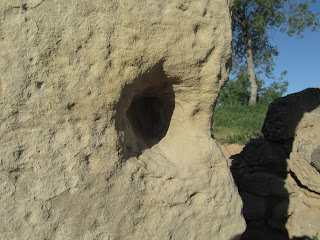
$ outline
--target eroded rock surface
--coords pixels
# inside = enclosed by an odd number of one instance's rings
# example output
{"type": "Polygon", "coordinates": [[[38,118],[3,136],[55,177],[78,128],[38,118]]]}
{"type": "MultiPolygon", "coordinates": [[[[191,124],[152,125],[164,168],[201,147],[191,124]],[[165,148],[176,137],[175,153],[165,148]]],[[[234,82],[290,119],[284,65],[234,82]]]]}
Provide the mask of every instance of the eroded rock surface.
{"type": "Polygon", "coordinates": [[[319,232],[320,212],[320,173],[317,168],[319,162],[320,126],[320,88],[312,88],[275,100],[269,107],[263,128],[264,138],[253,140],[247,144],[241,154],[232,156],[232,172],[239,189],[240,194],[244,202],[244,213],[247,223],[247,229],[241,239],[245,240],[266,239],[277,239],[281,240],[294,239],[311,239],[319,232]]]}
{"type": "Polygon", "coordinates": [[[235,239],[245,230],[245,223],[241,213],[242,204],[225,159],[215,141],[211,138],[210,119],[215,100],[228,75],[231,61],[231,31],[230,8],[228,1],[182,1],[178,0],[162,1],[104,1],[15,0],[0,2],[0,144],[0,192],[1,210],[0,239],[235,239]]]}
{"type": "Polygon", "coordinates": [[[306,112],[297,127],[290,157],[290,161],[288,162],[290,169],[295,175],[302,185],[311,190],[316,192],[320,194],[320,174],[317,168],[319,161],[317,156],[317,152],[320,144],[320,96],[319,99],[319,107],[310,112],[306,112]]]}

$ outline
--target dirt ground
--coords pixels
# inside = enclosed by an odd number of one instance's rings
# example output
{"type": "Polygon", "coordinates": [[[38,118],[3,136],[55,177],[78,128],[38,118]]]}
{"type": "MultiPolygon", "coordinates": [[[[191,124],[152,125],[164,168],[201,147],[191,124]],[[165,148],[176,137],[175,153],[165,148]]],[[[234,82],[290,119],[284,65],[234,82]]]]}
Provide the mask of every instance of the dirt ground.
{"type": "Polygon", "coordinates": [[[239,154],[243,149],[244,147],[244,145],[235,144],[219,143],[218,143],[221,149],[228,161],[228,164],[231,165],[231,161],[230,157],[233,155],[239,154]]]}

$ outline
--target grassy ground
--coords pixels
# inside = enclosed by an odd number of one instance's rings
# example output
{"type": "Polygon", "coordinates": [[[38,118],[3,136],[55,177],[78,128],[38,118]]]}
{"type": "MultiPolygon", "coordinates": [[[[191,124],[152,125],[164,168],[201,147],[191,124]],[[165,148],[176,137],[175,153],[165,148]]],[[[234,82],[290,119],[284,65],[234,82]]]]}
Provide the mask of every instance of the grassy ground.
{"type": "Polygon", "coordinates": [[[261,132],[266,113],[268,106],[266,105],[258,104],[251,106],[246,105],[242,105],[238,103],[230,104],[216,107],[213,117],[213,134],[216,139],[221,142],[227,143],[231,143],[246,144],[252,138],[263,136],[261,132]]]}

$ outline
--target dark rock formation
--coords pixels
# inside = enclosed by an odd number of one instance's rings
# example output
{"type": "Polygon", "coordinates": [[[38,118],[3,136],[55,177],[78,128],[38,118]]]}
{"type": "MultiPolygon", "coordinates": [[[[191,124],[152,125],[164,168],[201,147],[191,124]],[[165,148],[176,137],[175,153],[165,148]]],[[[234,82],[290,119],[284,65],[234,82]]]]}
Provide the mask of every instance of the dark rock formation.
{"type": "Polygon", "coordinates": [[[270,104],[265,120],[262,130],[263,135],[264,133],[264,138],[269,139],[275,141],[282,141],[290,139],[294,137],[296,127],[303,116],[304,112],[309,112],[311,111],[320,105],[320,89],[316,88],[310,88],[295,94],[291,94],[285,97],[276,99],[273,103],[270,104]]]}
{"type": "Polygon", "coordinates": [[[247,230],[242,236],[241,240],[272,239],[286,240],[291,239],[310,239],[319,231],[320,213],[320,175],[319,171],[320,165],[320,120],[320,89],[313,88],[278,99],[270,104],[262,130],[264,138],[251,140],[244,148],[240,154],[232,156],[233,161],[231,167],[233,175],[244,204],[243,212],[247,223],[247,230]]]}

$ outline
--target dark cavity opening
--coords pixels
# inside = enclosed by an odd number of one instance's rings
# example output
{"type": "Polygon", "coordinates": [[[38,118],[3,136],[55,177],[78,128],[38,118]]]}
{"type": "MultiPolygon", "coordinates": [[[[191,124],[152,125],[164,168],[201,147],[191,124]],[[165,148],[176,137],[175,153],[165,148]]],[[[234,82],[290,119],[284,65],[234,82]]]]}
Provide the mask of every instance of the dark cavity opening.
{"type": "Polygon", "coordinates": [[[116,127],[122,137],[121,141],[122,143],[121,151],[124,159],[131,157],[138,157],[145,149],[150,148],[164,138],[169,128],[175,105],[175,96],[173,86],[177,81],[166,76],[163,71],[162,64],[158,64],[152,69],[150,71],[134,81],[133,84],[126,86],[122,93],[122,98],[119,103],[118,108],[118,115],[116,123],[116,127]]]}
{"type": "Polygon", "coordinates": [[[130,123],[132,129],[134,133],[147,147],[151,147],[153,145],[157,143],[165,136],[169,126],[174,107],[174,96],[172,86],[169,84],[164,83],[164,84],[151,87],[142,92],[142,93],[135,96],[134,97],[129,108],[126,113],[128,119],[130,123]]]}
{"type": "Polygon", "coordinates": [[[150,148],[161,140],[166,134],[168,130],[175,105],[174,98],[175,100],[174,93],[172,84],[166,82],[162,82],[149,87],[135,94],[132,99],[131,103],[126,112],[127,123],[128,127],[125,134],[125,146],[124,153],[126,157],[135,156],[139,156],[145,148],[150,148]]]}
{"type": "Polygon", "coordinates": [[[136,99],[134,99],[128,111],[127,110],[127,115],[132,125],[135,134],[145,138],[153,138],[162,136],[166,129],[166,124],[165,124],[163,104],[160,98],[148,96],[143,96],[136,99]]]}

